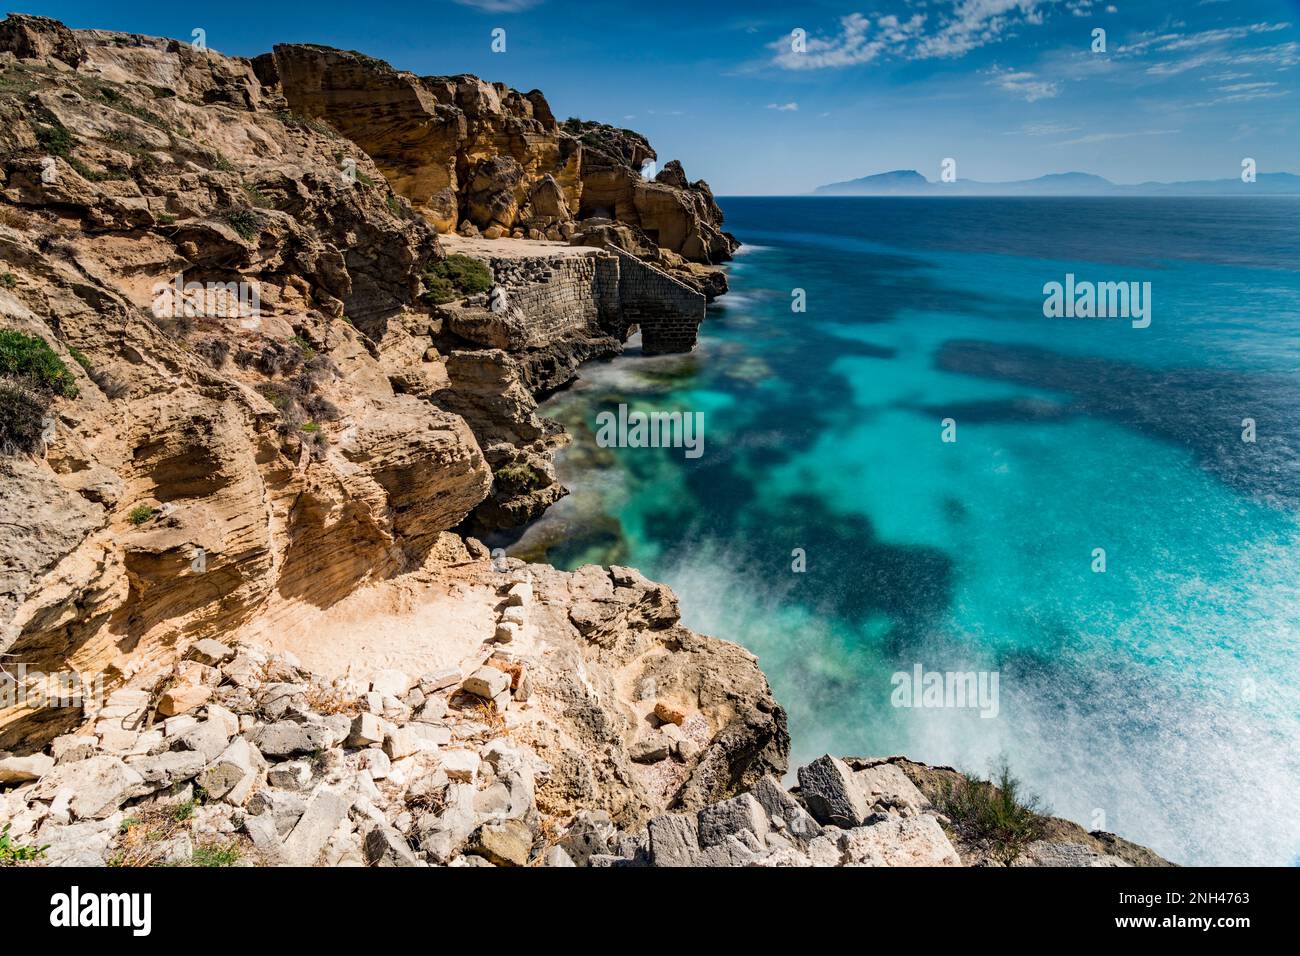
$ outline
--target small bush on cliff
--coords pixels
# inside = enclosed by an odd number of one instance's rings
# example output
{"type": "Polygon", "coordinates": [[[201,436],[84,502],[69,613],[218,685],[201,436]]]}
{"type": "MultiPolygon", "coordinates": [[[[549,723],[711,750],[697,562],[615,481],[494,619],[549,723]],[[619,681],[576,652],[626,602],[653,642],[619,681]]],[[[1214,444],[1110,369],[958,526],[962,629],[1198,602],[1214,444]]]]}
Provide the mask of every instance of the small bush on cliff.
{"type": "Polygon", "coordinates": [[[519,461],[510,463],[499,468],[493,473],[497,489],[508,494],[522,494],[544,485],[547,479],[544,473],[534,468],[526,462],[519,461]]]}
{"type": "Polygon", "coordinates": [[[212,337],[197,342],[194,346],[194,351],[203,358],[215,369],[221,369],[231,352],[231,345],[222,338],[212,337]]]}
{"type": "Polygon", "coordinates": [[[34,861],[44,854],[47,847],[16,844],[10,836],[11,824],[6,823],[0,830],[0,866],[7,866],[34,861]]]}
{"type": "Polygon", "coordinates": [[[487,292],[492,287],[492,276],[487,266],[478,260],[459,254],[453,254],[440,261],[431,263],[422,276],[425,288],[422,299],[428,305],[442,304],[471,295],[487,292]]]}
{"type": "Polygon", "coordinates": [[[36,132],[37,141],[41,150],[48,155],[67,159],[70,154],[74,141],[69,131],[56,121],[52,125],[37,127],[36,132]]]}
{"type": "Polygon", "coordinates": [[[11,330],[0,330],[0,375],[16,379],[33,389],[74,399],[78,393],[74,376],[66,365],[42,338],[27,335],[11,330]]]}
{"type": "Polygon", "coordinates": [[[991,781],[968,777],[941,787],[935,804],[950,820],[959,837],[985,849],[991,857],[1005,865],[1011,865],[1030,843],[1040,838],[1043,832],[1042,808],[1037,798],[1022,791],[1020,781],[1011,775],[1009,767],[1004,760],[995,770],[991,781]]]}
{"type": "Polygon", "coordinates": [[[131,509],[128,515],[128,519],[132,525],[138,526],[142,525],[151,519],[155,513],[155,509],[148,505],[140,504],[131,509]]]}
{"type": "Polygon", "coordinates": [[[242,859],[242,852],[237,842],[233,841],[225,844],[212,844],[196,847],[191,858],[190,865],[197,867],[232,867],[238,864],[242,859]]]}
{"type": "Polygon", "coordinates": [[[263,217],[252,208],[240,207],[224,209],[218,213],[218,217],[228,223],[235,232],[242,238],[246,240],[251,240],[257,237],[260,232],[265,221],[263,217]]]}
{"type": "Polygon", "coordinates": [[[69,354],[83,369],[88,375],[93,377],[94,369],[87,356],[78,349],[72,346],[67,346],[69,354]]]}

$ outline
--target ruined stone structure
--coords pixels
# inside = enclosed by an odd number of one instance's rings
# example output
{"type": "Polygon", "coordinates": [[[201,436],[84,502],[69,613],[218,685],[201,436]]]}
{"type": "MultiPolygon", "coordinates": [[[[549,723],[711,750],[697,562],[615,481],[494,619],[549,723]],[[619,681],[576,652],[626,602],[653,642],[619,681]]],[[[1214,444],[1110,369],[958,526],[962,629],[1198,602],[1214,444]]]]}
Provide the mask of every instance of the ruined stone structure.
{"type": "Polygon", "coordinates": [[[503,308],[493,311],[491,293],[446,309],[449,329],[477,345],[514,351],[543,348],[559,340],[578,335],[605,334],[622,341],[637,329],[641,330],[643,349],[648,355],[690,351],[695,345],[699,326],[705,316],[705,297],[667,274],[618,249],[549,255],[489,259],[503,308]]]}
{"type": "Polygon", "coordinates": [[[690,351],[695,346],[699,326],[705,315],[705,296],[665,273],[620,250],[610,250],[617,256],[619,268],[618,295],[622,321],[628,326],[636,325],[641,329],[643,353],[656,354],[690,351]]]}

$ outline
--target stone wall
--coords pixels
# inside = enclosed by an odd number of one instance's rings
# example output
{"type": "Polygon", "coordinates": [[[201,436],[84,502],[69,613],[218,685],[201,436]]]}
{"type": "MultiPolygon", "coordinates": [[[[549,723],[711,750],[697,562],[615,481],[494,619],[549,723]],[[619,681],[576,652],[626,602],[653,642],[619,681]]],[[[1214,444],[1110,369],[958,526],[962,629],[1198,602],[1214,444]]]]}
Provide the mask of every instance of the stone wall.
{"type": "Polygon", "coordinates": [[[618,295],[622,320],[627,327],[638,324],[642,333],[642,347],[646,354],[689,352],[695,347],[699,327],[705,315],[705,296],[659,270],[620,250],[611,250],[619,259],[618,295]]]}
{"type": "Polygon", "coordinates": [[[545,348],[565,339],[604,334],[624,340],[635,326],[642,330],[644,350],[650,354],[691,351],[695,344],[697,331],[705,313],[705,297],[657,269],[619,250],[602,250],[585,255],[538,256],[489,259],[495,282],[504,291],[506,308],[497,312],[490,311],[491,295],[480,296],[462,305],[446,307],[449,327],[454,333],[479,345],[515,352],[545,348]]]}

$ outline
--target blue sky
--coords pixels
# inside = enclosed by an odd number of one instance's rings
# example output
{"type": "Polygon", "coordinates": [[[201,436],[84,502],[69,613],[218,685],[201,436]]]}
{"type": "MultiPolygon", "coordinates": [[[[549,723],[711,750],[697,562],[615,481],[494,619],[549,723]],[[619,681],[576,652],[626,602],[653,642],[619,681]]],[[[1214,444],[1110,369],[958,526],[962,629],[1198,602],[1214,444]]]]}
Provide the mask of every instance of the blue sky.
{"type": "Polygon", "coordinates": [[[575,115],[638,129],[649,137],[663,161],[679,157],[691,178],[706,178],[720,195],[801,193],[823,183],[908,167],[936,180],[943,157],[954,157],[959,178],[1005,180],[1073,170],[1097,173],[1119,182],[1235,177],[1243,157],[1255,157],[1260,171],[1300,171],[1300,0],[896,0],[836,3],[716,2],[580,3],[561,0],[427,0],[423,2],[143,2],[111,5],[79,1],[27,4],[22,11],[54,16],[77,28],[113,29],[188,39],[196,26],[206,30],[208,46],[226,53],[251,56],[278,42],[314,42],[361,50],[423,75],[469,72],[519,88],[544,90],[558,118],[575,115]],[[1106,53],[1092,53],[1092,30],[1106,29],[1106,53]],[[491,31],[505,29],[506,51],[493,53],[491,31]],[[792,49],[795,29],[804,30],[803,52],[792,49]]]}

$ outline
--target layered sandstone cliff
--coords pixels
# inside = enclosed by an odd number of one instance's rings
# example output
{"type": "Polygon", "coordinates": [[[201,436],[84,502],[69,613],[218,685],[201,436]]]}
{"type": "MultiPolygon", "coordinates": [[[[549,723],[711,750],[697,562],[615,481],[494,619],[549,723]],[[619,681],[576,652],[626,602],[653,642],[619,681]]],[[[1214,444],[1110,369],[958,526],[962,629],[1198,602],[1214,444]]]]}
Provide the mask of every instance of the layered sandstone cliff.
{"type": "MultiPolygon", "coordinates": [[[[437,570],[439,537],[457,526],[492,528],[526,522],[560,495],[549,457],[565,436],[535,414],[535,394],[563,385],[585,358],[616,352],[639,325],[654,342],[657,296],[639,290],[646,281],[674,281],[625,253],[554,243],[539,256],[462,250],[483,262],[512,303],[496,312],[483,295],[430,303],[428,270],[446,257],[436,229],[387,178],[431,210],[428,183],[439,182],[475,217],[482,191],[467,190],[479,162],[507,156],[538,176],[559,175],[579,208],[582,145],[559,131],[539,93],[524,98],[476,80],[417,81],[366,59],[313,48],[282,49],[254,64],[168,40],[96,31],[74,32],[43,18],[12,17],[0,26],[0,327],[52,351],[72,386],[56,395],[29,394],[26,381],[6,379],[24,403],[42,416],[40,437],[0,458],[0,652],[34,672],[104,673],[109,690],[163,671],[196,640],[323,614],[370,587],[437,570]],[[363,115],[384,111],[375,77],[391,78],[395,111],[410,96],[450,122],[446,156],[428,143],[410,174],[325,99],[318,109],[298,96],[304,70],[324,86],[375,98],[363,115]],[[334,123],[375,149],[384,170],[334,123]]],[[[33,751],[83,719],[80,709],[15,704],[0,711],[0,750],[33,751]]],[[[784,760],[783,721],[750,657],[736,664],[753,686],[742,707],[711,716],[711,737],[761,704],[773,715],[771,768],[784,760]]],[[[687,349],[703,311],[703,295],[675,284],[681,297],[687,349]]],[[[671,647],[710,641],[674,630],[671,647]]]]}
{"type": "Polygon", "coordinates": [[[612,221],[623,225],[623,234],[613,233],[622,249],[651,258],[705,292],[726,284],[717,271],[692,268],[691,263],[710,265],[729,260],[737,242],[722,230],[722,213],[705,182],[688,183],[679,161],[672,161],[650,181],[642,177],[643,164],[657,159],[654,150],[639,134],[575,120],[559,125],[541,91],[523,93],[472,76],[420,77],[359,53],[308,45],[281,45],[251,63],[265,89],[302,116],[325,121],[367,153],[389,180],[438,231],[585,242],[589,236],[608,243],[612,234],[598,227],[612,221]]]}

